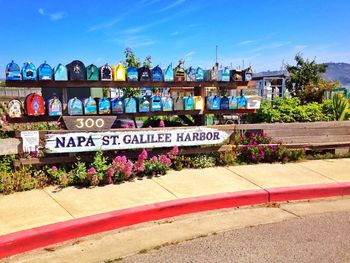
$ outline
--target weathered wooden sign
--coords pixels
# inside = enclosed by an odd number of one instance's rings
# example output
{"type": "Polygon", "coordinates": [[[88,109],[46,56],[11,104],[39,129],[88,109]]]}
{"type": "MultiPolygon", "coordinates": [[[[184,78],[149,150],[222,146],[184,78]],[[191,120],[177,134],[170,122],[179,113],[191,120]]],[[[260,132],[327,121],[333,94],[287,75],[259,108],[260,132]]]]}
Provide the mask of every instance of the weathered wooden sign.
{"type": "Polygon", "coordinates": [[[113,124],[117,117],[115,116],[63,116],[62,119],[65,125],[68,130],[80,130],[85,131],[92,130],[96,131],[97,130],[107,130],[111,128],[113,124]]]}
{"type": "Polygon", "coordinates": [[[197,146],[204,145],[221,144],[230,136],[232,132],[219,130],[205,127],[196,127],[194,128],[181,128],[169,129],[147,130],[129,130],[98,132],[67,133],[47,134],[46,139],[45,151],[49,153],[89,152],[87,151],[109,150],[136,149],[143,148],[155,148],[179,146],[197,146]]]}

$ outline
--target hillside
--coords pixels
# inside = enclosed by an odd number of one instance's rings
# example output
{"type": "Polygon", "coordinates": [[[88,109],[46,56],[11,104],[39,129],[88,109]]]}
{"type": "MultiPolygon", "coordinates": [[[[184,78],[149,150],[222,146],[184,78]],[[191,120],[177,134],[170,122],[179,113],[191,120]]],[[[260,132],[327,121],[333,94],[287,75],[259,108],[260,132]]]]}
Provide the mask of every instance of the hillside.
{"type": "Polygon", "coordinates": [[[328,66],[326,73],[324,75],[325,79],[330,80],[336,81],[337,79],[343,85],[350,85],[350,64],[346,63],[326,63],[328,66]]]}

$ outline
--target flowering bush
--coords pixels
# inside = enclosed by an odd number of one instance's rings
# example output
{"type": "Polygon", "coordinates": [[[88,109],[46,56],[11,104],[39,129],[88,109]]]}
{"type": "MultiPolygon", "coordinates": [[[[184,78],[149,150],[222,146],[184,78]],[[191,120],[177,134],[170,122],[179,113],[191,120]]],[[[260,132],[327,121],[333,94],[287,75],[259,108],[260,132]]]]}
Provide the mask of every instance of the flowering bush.
{"type": "Polygon", "coordinates": [[[115,157],[112,163],[110,168],[106,171],[108,171],[108,177],[111,177],[108,180],[109,183],[112,180],[114,182],[120,182],[129,178],[133,173],[133,169],[134,165],[133,162],[127,159],[126,156],[118,156],[116,157],[115,157]]]}
{"type": "Polygon", "coordinates": [[[284,163],[290,161],[294,161],[298,160],[302,158],[304,153],[302,150],[290,150],[280,144],[272,144],[272,139],[265,134],[247,133],[241,137],[239,144],[244,146],[240,150],[239,157],[240,162],[250,163],[269,162],[269,163],[276,162],[280,162],[284,163]]]}
{"type": "Polygon", "coordinates": [[[160,155],[159,157],[155,156],[154,156],[149,160],[145,162],[145,168],[144,173],[147,175],[153,175],[162,174],[162,175],[166,173],[166,171],[170,169],[171,161],[171,159],[165,155],[160,155]]]}

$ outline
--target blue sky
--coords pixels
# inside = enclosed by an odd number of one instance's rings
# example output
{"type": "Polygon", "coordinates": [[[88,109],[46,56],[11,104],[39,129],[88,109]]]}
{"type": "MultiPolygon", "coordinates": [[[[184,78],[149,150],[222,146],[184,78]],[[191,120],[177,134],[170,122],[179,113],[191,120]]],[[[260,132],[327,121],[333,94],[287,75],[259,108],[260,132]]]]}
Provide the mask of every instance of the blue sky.
{"type": "Polygon", "coordinates": [[[224,65],[241,66],[243,59],[247,67],[250,63],[255,71],[280,69],[283,60],[293,64],[293,57],[300,50],[305,57],[316,58],[318,62],[350,62],[350,1],[342,0],[254,0],[248,1],[226,0],[207,1],[193,0],[179,0],[167,1],[161,0],[105,1],[48,1],[0,0],[0,22],[1,26],[0,57],[0,78],[3,78],[6,64],[13,59],[20,64],[26,61],[31,61],[38,66],[45,60],[53,66],[59,63],[68,63],[75,59],[81,59],[86,65],[93,63],[99,66],[107,62],[113,66],[123,60],[125,47],[131,47],[137,57],[143,60],[148,55],[152,56],[153,65],[159,64],[165,68],[171,61],[175,67],[180,58],[185,58],[185,67],[194,66],[210,67],[215,61],[215,46],[218,45],[218,61],[224,65]]]}

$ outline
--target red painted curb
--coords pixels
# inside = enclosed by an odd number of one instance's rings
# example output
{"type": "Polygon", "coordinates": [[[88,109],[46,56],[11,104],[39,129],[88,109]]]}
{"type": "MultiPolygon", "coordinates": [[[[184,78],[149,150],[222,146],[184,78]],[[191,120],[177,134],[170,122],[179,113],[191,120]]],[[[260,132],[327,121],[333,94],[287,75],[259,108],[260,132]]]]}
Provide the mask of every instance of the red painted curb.
{"type": "Polygon", "coordinates": [[[348,183],[333,183],[329,184],[309,185],[303,186],[289,187],[266,189],[269,193],[269,202],[280,202],[293,200],[312,199],[335,196],[350,195],[350,182],[348,183]]]}
{"type": "Polygon", "coordinates": [[[350,195],[350,183],[334,183],[332,184],[308,185],[304,186],[277,188],[262,190],[254,190],[220,194],[162,202],[143,206],[115,211],[71,220],[39,227],[10,234],[0,236],[0,259],[5,257],[76,238],[105,231],[116,229],[134,224],[197,212],[224,208],[272,202],[278,202],[291,200],[312,199],[331,196],[350,195]]]}
{"type": "Polygon", "coordinates": [[[251,190],[231,193],[218,194],[192,198],[181,199],[152,204],[134,208],[130,208],[86,217],[48,225],[1,236],[0,237],[0,258],[6,257],[49,245],[84,236],[144,222],[156,220],[191,213],[210,210],[248,205],[266,203],[268,202],[268,192],[264,190],[251,190]]]}

